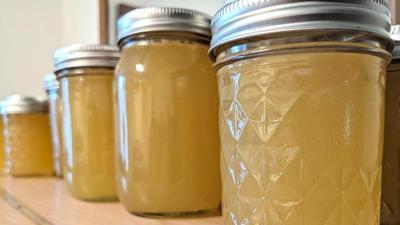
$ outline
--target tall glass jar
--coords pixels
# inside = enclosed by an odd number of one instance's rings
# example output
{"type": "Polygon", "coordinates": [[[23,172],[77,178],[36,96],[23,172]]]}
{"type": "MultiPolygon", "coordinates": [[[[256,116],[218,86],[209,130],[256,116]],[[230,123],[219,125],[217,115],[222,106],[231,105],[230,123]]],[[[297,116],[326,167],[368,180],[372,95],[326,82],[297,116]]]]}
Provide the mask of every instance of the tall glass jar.
{"type": "Polygon", "coordinates": [[[117,179],[120,198],[129,212],[145,216],[182,216],[216,212],[220,204],[219,140],[218,133],[218,110],[217,81],[207,54],[210,36],[209,25],[210,21],[207,16],[190,10],[167,8],[142,8],[131,12],[119,20],[119,43],[122,50],[122,56],[116,72],[116,104],[118,148],[117,161],[117,179]]]}
{"type": "Polygon", "coordinates": [[[216,62],[220,101],[220,132],[222,145],[223,215],[225,225],[237,224],[336,225],[366,224],[375,225],[379,224],[381,181],[381,165],[383,144],[385,81],[386,67],[390,59],[389,51],[392,45],[388,32],[391,26],[387,1],[358,0],[295,1],[278,0],[274,1],[237,0],[227,2],[214,18],[212,24],[213,37],[211,43],[210,55],[216,62]]]}
{"type": "Polygon", "coordinates": [[[398,185],[400,182],[400,25],[392,27],[392,37],[395,41],[395,47],[392,52],[392,57],[393,59],[387,70],[386,85],[385,112],[385,125],[384,148],[382,172],[382,195],[381,218],[381,225],[396,225],[400,224],[400,186],[398,185]]]}
{"type": "Polygon", "coordinates": [[[2,112],[2,116],[4,127],[4,133],[6,149],[6,161],[9,162],[9,170],[11,175],[16,176],[30,176],[53,175],[53,160],[51,140],[50,127],[48,113],[48,103],[46,99],[41,97],[29,97],[14,95],[6,98],[3,105],[2,112]]]}
{"type": "Polygon", "coordinates": [[[115,66],[119,58],[119,47],[100,45],[75,45],[57,51],[55,55],[56,74],[60,82],[62,100],[63,128],[64,170],[64,177],[73,196],[82,200],[91,201],[117,201],[117,195],[115,185],[115,170],[114,157],[115,153],[112,90],[112,84],[115,66]]]}
{"type": "Polygon", "coordinates": [[[61,146],[60,133],[58,133],[62,130],[58,127],[60,126],[59,122],[61,119],[61,115],[59,94],[59,84],[55,75],[54,74],[50,74],[45,76],[45,88],[48,96],[49,102],[49,113],[52,139],[53,149],[54,169],[56,176],[61,177],[63,176],[63,163],[61,146]]]}

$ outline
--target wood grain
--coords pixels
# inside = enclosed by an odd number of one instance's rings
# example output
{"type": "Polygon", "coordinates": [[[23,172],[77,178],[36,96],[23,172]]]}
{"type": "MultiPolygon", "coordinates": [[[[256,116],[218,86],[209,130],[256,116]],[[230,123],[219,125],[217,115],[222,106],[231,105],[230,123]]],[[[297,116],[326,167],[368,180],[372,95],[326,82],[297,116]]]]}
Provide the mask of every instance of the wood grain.
{"type": "MultiPolygon", "coordinates": [[[[53,224],[62,225],[109,225],[113,224],[124,225],[222,225],[221,218],[217,217],[211,218],[189,219],[149,219],[133,216],[126,211],[120,203],[91,203],[85,202],[72,198],[68,192],[63,181],[57,178],[14,178],[6,177],[0,179],[0,187],[7,191],[10,195],[14,196],[35,212],[40,215],[53,224]]],[[[14,221],[10,218],[5,218],[10,221],[14,221]]],[[[23,223],[15,223],[20,224],[26,225],[23,223]]]]}
{"type": "Polygon", "coordinates": [[[2,199],[0,199],[0,224],[3,225],[35,225],[35,223],[20,213],[6,202],[2,199]]]}

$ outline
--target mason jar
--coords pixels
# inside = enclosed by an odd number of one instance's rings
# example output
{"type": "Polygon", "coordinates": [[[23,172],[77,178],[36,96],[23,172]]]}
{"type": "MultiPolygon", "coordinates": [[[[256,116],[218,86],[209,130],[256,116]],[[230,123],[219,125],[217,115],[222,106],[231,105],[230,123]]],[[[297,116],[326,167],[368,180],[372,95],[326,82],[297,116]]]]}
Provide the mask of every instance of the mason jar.
{"type": "Polygon", "coordinates": [[[115,152],[114,141],[114,131],[112,85],[114,68],[119,58],[119,51],[118,47],[102,45],[74,45],[58,50],[55,54],[56,75],[60,83],[62,102],[62,112],[63,118],[62,127],[64,158],[64,176],[71,194],[79,199],[89,201],[113,201],[118,200],[115,185],[115,179],[114,156],[115,152]]]}
{"type": "Polygon", "coordinates": [[[242,224],[252,225],[259,224],[339,224],[343,225],[358,224],[378,225],[379,221],[384,120],[385,82],[386,67],[391,57],[389,53],[393,45],[389,36],[390,16],[387,1],[364,0],[287,1],[283,0],[270,1],[238,0],[227,2],[212,20],[213,37],[209,54],[214,61],[218,79],[220,102],[220,133],[222,145],[221,161],[223,190],[223,216],[225,225],[242,224]]]}
{"type": "Polygon", "coordinates": [[[46,92],[48,96],[49,106],[49,116],[51,128],[51,134],[53,150],[54,169],[56,176],[61,177],[63,176],[63,163],[61,146],[60,133],[58,133],[62,130],[58,127],[60,126],[59,121],[61,121],[61,112],[60,108],[59,89],[59,84],[55,75],[53,74],[49,74],[44,77],[45,82],[45,86],[46,92]]]}
{"type": "Polygon", "coordinates": [[[8,173],[8,169],[9,169],[7,165],[8,164],[6,160],[6,153],[4,139],[4,129],[2,117],[1,113],[3,105],[3,103],[4,102],[0,101],[0,176],[5,175],[8,173]]]}
{"type": "Polygon", "coordinates": [[[16,176],[40,176],[53,174],[53,160],[51,140],[50,127],[48,113],[48,100],[42,97],[33,97],[14,95],[5,98],[1,112],[4,129],[4,133],[6,153],[6,162],[9,163],[8,169],[11,175],[16,176]]]}
{"type": "Polygon", "coordinates": [[[123,52],[115,75],[116,97],[117,164],[117,177],[119,197],[129,212],[144,216],[183,216],[217,212],[220,204],[219,142],[218,127],[218,104],[217,81],[207,54],[210,37],[209,17],[201,13],[184,9],[151,7],[133,10],[119,20],[119,45],[123,52]]]}
{"type": "Polygon", "coordinates": [[[400,181],[400,105],[400,25],[392,26],[391,37],[395,42],[395,46],[392,52],[392,56],[393,60],[387,69],[385,100],[385,123],[384,148],[382,172],[382,194],[381,217],[381,225],[395,225],[400,224],[400,188],[398,184],[400,181]]]}

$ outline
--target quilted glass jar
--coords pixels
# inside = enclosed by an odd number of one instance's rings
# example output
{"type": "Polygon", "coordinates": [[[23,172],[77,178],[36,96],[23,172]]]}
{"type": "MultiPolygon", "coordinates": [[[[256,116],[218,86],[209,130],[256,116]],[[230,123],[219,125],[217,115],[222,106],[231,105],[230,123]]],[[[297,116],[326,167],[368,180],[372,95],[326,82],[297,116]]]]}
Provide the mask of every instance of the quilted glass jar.
{"type": "Polygon", "coordinates": [[[112,84],[115,66],[119,58],[119,51],[118,47],[99,45],[75,45],[57,51],[55,55],[56,74],[60,82],[60,88],[62,100],[62,113],[63,117],[62,128],[64,156],[64,178],[72,195],[82,200],[89,201],[113,201],[118,200],[115,185],[115,179],[114,156],[115,152],[114,141],[114,121],[112,91],[112,84]]]}
{"type": "Polygon", "coordinates": [[[395,41],[395,47],[392,54],[393,59],[387,70],[386,85],[385,112],[385,125],[384,148],[382,172],[382,192],[381,225],[396,225],[400,224],[400,188],[398,184],[400,183],[400,26],[394,26],[392,30],[392,37],[395,41]]]}
{"type": "Polygon", "coordinates": [[[390,27],[388,6],[384,1],[262,1],[239,0],[227,2],[225,6],[214,18],[212,24],[213,36],[210,53],[215,62],[219,86],[220,106],[221,163],[223,187],[223,216],[225,225],[243,224],[250,225],[266,224],[283,225],[340,225],[362,224],[379,225],[381,182],[381,168],[383,141],[385,82],[386,67],[390,59],[389,51],[392,46],[388,33],[390,27]]]}
{"type": "Polygon", "coordinates": [[[122,49],[121,59],[117,69],[115,81],[116,85],[117,145],[117,179],[120,199],[129,212],[145,216],[182,216],[215,213],[220,205],[219,139],[218,130],[218,106],[217,83],[212,65],[207,56],[210,31],[208,16],[190,10],[166,8],[144,8],[130,12],[119,21],[120,29],[120,45],[122,49]]]}
{"type": "Polygon", "coordinates": [[[54,74],[50,74],[45,76],[45,86],[49,101],[49,116],[51,128],[51,132],[53,148],[54,169],[56,176],[61,177],[63,176],[63,162],[61,144],[60,125],[59,123],[61,119],[60,101],[59,94],[59,84],[54,74]]]}
{"type": "Polygon", "coordinates": [[[39,97],[27,97],[14,95],[6,98],[3,105],[2,112],[2,116],[4,128],[4,132],[6,153],[6,162],[9,163],[8,168],[11,175],[16,176],[32,176],[53,175],[53,159],[50,127],[48,113],[48,103],[46,99],[39,97]]]}

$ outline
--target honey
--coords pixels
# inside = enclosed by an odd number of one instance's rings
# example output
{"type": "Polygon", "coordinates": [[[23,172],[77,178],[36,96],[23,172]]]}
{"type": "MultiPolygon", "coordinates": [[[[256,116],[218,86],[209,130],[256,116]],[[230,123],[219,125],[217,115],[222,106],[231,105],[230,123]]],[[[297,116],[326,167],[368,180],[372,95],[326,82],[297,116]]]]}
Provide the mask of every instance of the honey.
{"type": "Polygon", "coordinates": [[[381,165],[383,138],[384,92],[386,60],[376,56],[359,54],[326,52],[327,53],[307,53],[261,57],[235,62],[218,70],[221,104],[220,111],[221,115],[220,124],[222,147],[223,207],[225,224],[234,224],[252,221],[248,224],[290,224],[331,224],[378,224],[381,177],[381,165]]]}
{"type": "Polygon", "coordinates": [[[49,113],[51,129],[51,135],[52,139],[53,151],[54,169],[56,176],[61,177],[63,176],[63,163],[61,145],[61,134],[62,130],[60,126],[61,112],[60,108],[59,89],[59,84],[54,74],[50,74],[45,76],[45,85],[49,100],[49,113]]]}
{"type": "Polygon", "coordinates": [[[390,9],[386,1],[354,1],[350,0],[302,1],[256,1],[245,0],[226,2],[213,19],[212,26],[213,35],[210,46],[209,55],[215,62],[218,80],[220,103],[221,167],[223,190],[222,200],[224,225],[244,224],[249,225],[271,224],[278,225],[359,225],[363,224],[378,225],[380,221],[380,201],[384,127],[386,67],[391,58],[389,51],[394,47],[390,35],[390,9]]]}
{"type": "Polygon", "coordinates": [[[6,131],[6,151],[9,155],[7,156],[10,163],[10,174],[14,176],[25,176],[48,175],[53,175],[53,159],[50,135],[50,127],[48,114],[42,113],[30,113],[32,114],[8,115],[4,116],[3,120],[6,131]]]}
{"type": "Polygon", "coordinates": [[[61,123],[60,127],[62,136],[61,140],[63,155],[64,178],[70,192],[74,197],[86,201],[96,201],[101,202],[118,200],[115,185],[115,161],[113,97],[112,93],[114,69],[120,56],[119,50],[116,46],[98,45],[73,45],[56,51],[55,58],[56,75],[60,83],[60,99],[58,107],[61,123]]]}
{"type": "Polygon", "coordinates": [[[62,95],[64,104],[63,109],[64,120],[63,125],[65,160],[65,178],[68,185],[69,189],[74,196],[81,199],[91,201],[107,201],[116,200],[117,196],[114,183],[115,179],[114,156],[114,138],[112,100],[112,91],[113,69],[80,69],[68,71],[69,76],[61,77],[61,83],[62,95]]]}
{"type": "Polygon", "coordinates": [[[218,106],[217,83],[211,64],[207,59],[207,45],[199,43],[174,40],[142,41],[123,50],[116,77],[118,110],[117,115],[118,147],[117,162],[118,182],[120,198],[129,211],[137,214],[154,215],[190,213],[213,211],[217,209],[220,203],[219,145],[218,130],[218,106]]]}
{"type": "Polygon", "coordinates": [[[7,173],[7,168],[6,157],[5,146],[4,142],[3,127],[3,122],[0,118],[0,175],[3,175],[7,173]]]}

